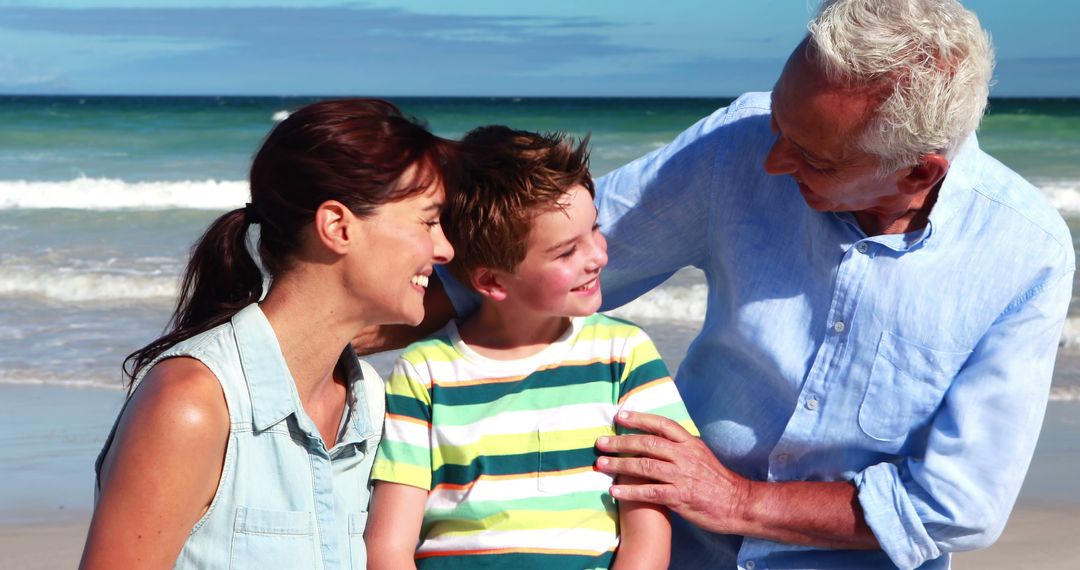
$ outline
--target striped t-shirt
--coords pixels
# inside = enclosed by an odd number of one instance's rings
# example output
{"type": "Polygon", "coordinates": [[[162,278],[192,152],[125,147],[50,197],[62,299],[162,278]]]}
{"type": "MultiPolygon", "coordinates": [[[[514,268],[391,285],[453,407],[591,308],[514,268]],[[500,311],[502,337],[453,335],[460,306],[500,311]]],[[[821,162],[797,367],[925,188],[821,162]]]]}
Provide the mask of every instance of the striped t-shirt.
{"type": "Polygon", "coordinates": [[[573,318],[571,327],[561,338],[531,358],[505,361],[486,358],[463,344],[453,321],[434,335],[409,347],[401,356],[388,383],[385,431],[371,477],[430,490],[416,556],[418,568],[610,568],[618,542],[618,510],[608,491],[613,478],[594,469],[596,437],[624,432],[613,424],[618,410],[642,411],[668,416],[698,435],[664,363],[647,334],[632,324],[601,315],[573,318]]]}

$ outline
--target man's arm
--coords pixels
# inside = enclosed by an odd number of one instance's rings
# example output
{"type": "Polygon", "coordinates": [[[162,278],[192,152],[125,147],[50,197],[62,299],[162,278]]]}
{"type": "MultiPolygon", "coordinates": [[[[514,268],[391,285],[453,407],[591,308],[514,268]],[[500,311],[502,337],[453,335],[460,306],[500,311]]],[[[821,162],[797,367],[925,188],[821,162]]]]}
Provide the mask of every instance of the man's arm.
{"type": "Polygon", "coordinates": [[[637,413],[616,419],[620,424],[654,434],[601,438],[597,444],[600,451],[638,456],[625,458],[603,457],[597,461],[600,471],[649,479],[656,483],[630,487],[616,486],[611,491],[616,498],[663,504],[705,530],[828,548],[883,549],[898,567],[915,567],[944,553],[988,547],[999,535],[1017,496],[1033,452],[1043,415],[1058,341],[1071,291],[1072,265],[1046,285],[1024,294],[988,331],[952,384],[928,431],[926,449],[922,456],[869,466],[849,482],[752,482],[726,469],[702,442],[664,418],[637,413]]]}
{"type": "Polygon", "coordinates": [[[632,455],[637,457],[601,457],[597,464],[600,470],[611,474],[628,475],[652,481],[642,485],[614,485],[611,494],[617,499],[665,505],[693,524],[711,532],[751,536],[775,541],[830,548],[857,549],[876,549],[879,544],[863,518],[855,486],[845,482],[754,482],[742,477],[723,466],[703,442],[669,419],[649,414],[622,412],[616,420],[620,425],[656,435],[630,435],[598,439],[597,446],[603,452],[632,455]]]}

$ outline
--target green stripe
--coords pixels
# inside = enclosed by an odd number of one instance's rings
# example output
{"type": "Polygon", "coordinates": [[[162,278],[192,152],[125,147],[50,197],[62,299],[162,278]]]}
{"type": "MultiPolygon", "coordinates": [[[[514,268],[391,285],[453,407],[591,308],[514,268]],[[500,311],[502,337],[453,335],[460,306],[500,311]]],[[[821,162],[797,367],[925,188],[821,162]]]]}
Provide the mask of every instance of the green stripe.
{"type": "Polygon", "coordinates": [[[386,394],[386,413],[400,415],[417,419],[426,422],[431,422],[431,412],[430,408],[420,401],[410,396],[386,394]]]}
{"type": "Polygon", "coordinates": [[[419,446],[393,440],[383,439],[380,443],[377,453],[377,462],[403,463],[423,467],[430,470],[431,464],[431,457],[430,448],[423,446],[419,446]]]}
{"type": "Polygon", "coordinates": [[[670,376],[668,369],[661,359],[657,358],[648,362],[645,362],[637,366],[630,371],[628,377],[623,383],[620,389],[620,397],[641,386],[658,379],[670,376]]]}
{"type": "Polygon", "coordinates": [[[472,501],[446,508],[426,510],[424,517],[425,521],[460,520],[478,520],[510,512],[533,511],[547,511],[556,512],[589,509],[610,514],[613,517],[617,516],[617,507],[606,489],[602,491],[592,490],[557,495],[553,494],[539,495],[510,500],[472,501]]]}
{"type": "Polygon", "coordinates": [[[581,381],[570,390],[563,387],[529,388],[527,393],[514,395],[498,401],[464,405],[449,405],[439,401],[435,401],[433,414],[438,425],[455,426],[468,426],[499,413],[557,409],[567,406],[583,404],[592,404],[607,407],[611,406],[616,398],[615,391],[618,387],[607,378],[589,382],[581,381]]]}
{"type": "Polygon", "coordinates": [[[532,473],[542,473],[591,466],[600,455],[594,447],[561,451],[478,457],[466,465],[454,464],[444,464],[433,472],[433,485],[442,484],[464,485],[474,481],[482,474],[489,475],[508,475],[532,473]]]}
{"type": "Polygon", "coordinates": [[[578,568],[588,570],[610,568],[614,560],[614,552],[607,552],[595,557],[571,555],[524,553],[495,554],[462,556],[434,556],[417,560],[417,570],[550,570],[561,568],[578,568]]]}
{"type": "Polygon", "coordinates": [[[520,381],[462,386],[445,385],[441,384],[433,388],[432,401],[442,405],[454,406],[490,403],[507,396],[529,390],[568,386],[601,381],[610,382],[612,378],[621,378],[624,362],[612,362],[610,363],[595,363],[583,365],[564,365],[556,368],[534,372],[520,381]]]}

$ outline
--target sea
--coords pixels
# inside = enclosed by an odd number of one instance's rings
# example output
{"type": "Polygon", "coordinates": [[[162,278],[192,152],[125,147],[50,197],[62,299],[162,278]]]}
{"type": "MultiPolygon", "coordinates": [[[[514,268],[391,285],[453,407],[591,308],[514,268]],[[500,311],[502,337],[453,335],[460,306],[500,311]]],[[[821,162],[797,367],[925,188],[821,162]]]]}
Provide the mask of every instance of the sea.
{"type": "MultiPolygon", "coordinates": [[[[293,110],[318,98],[232,97],[92,97],[0,96],[0,385],[47,386],[67,390],[122,390],[121,365],[126,355],[157,337],[167,324],[191,244],[218,214],[247,202],[246,174],[252,156],[269,130],[293,110]]],[[[731,99],[545,98],[392,98],[405,112],[424,119],[436,134],[456,139],[475,126],[490,124],[590,136],[592,171],[598,176],[666,144],[696,120],[727,104],[731,99]]],[[[994,99],[978,135],[983,148],[1039,186],[1080,238],[1080,99],[994,99]]],[[[646,326],[671,368],[675,369],[701,324],[706,295],[702,274],[686,269],[648,295],[616,312],[646,326]]],[[[1074,292],[1050,399],[1080,402],[1080,304],[1074,292]]],[[[375,367],[388,372],[394,353],[373,356],[375,367]]]]}

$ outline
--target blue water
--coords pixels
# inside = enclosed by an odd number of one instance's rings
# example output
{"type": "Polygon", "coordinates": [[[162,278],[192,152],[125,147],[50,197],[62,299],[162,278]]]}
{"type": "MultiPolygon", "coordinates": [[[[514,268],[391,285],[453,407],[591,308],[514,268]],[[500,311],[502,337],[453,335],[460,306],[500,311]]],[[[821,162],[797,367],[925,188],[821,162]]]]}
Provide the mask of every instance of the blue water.
{"type": "MultiPolygon", "coordinates": [[[[313,98],[187,97],[0,97],[0,334],[0,383],[119,388],[122,357],[157,336],[166,323],[190,244],[218,213],[246,202],[246,172],[252,154],[278,119],[313,98]]],[[[406,112],[421,117],[441,136],[456,138],[477,125],[497,123],[525,129],[591,135],[592,171],[597,176],[664,145],[684,129],[729,101],[725,99],[621,99],[407,98],[394,101],[406,112]]],[[[994,99],[979,135],[984,148],[1042,187],[1080,235],[1080,100],[994,99]]],[[[622,314],[645,323],[674,369],[697,329],[705,298],[700,274],[688,270],[629,308],[622,314]]],[[[1060,363],[1055,399],[1080,399],[1080,366],[1069,360],[1060,363]]],[[[1080,343],[1079,316],[1062,337],[1067,349],[1080,343]]],[[[391,357],[383,355],[375,364],[388,369],[391,357]]]]}

